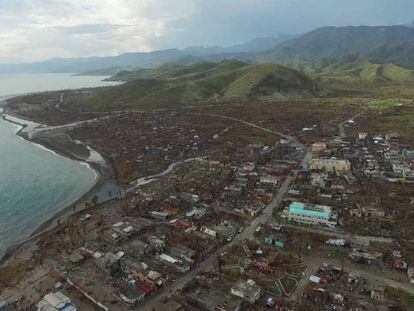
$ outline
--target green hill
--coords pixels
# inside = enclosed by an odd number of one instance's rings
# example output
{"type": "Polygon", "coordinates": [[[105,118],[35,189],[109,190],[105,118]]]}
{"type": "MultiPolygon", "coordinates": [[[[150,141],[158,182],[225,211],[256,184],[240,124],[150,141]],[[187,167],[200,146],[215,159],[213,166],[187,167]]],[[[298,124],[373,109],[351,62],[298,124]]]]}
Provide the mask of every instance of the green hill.
{"type": "Polygon", "coordinates": [[[387,65],[382,65],[382,75],[388,79],[392,80],[393,81],[403,82],[408,81],[414,81],[414,71],[398,66],[394,64],[385,64],[387,65]]]}
{"type": "Polygon", "coordinates": [[[99,89],[81,94],[74,92],[66,98],[65,104],[77,109],[88,111],[152,108],[165,108],[189,103],[193,104],[199,102],[238,100],[242,101],[254,98],[285,99],[310,97],[318,94],[318,88],[316,82],[297,70],[273,63],[265,64],[250,64],[234,60],[228,60],[218,63],[203,62],[187,66],[165,66],[155,69],[148,69],[118,74],[114,79],[122,79],[128,81],[120,86],[99,89]]]}
{"type": "Polygon", "coordinates": [[[387,64],[376,63],[372,60],[365,58],[355,58],[353,59],[346,59],[336,62],[319,60],[315,62],[304,62],[298,61],[290,62],[289,66],[302,72],[325,85],[329,82],[336,82],[352,84],[367,83],[373,84],[378,83],[395,83],[414,82],[414,71],[391,63],[387,64]]]}
{"type": "Polygon", "coordinates": [[[306,76],[306,75],[295,70],[275,63],[269,63],[252,66],[246,68],[241,76],[227,87],[224,93],[225,97],[237,97],[246,98],[254,96],[269,96],[276,95],[283,98],[285,94],[289,98],[295,93],[299,96],[307,97],[305,95],[311,96],[317,94],[317,87],[315,82],[306,76]]]}
{"type": "Polygon", "coordinates": [[[143,69],[135,71],[123,71],[108,80],[129,81],[136,79],[168,79],[187,78],[202,77],[214,73],[218,74],[227,71],[236,69],[247,66],[249,64],[235,60],[225,60],[219,63],[209,62],[200,62],[186,66],[182,66],[174,64],[169,64],[153,69],[143,69]]]}
{"type": "Polygon", "coordinates": [[[298,60],[311,62],[325,58],[339,60],[343,57],[350,55],[357,55],[361,57],[368,57],[379,63],[394,63],[400,66],[414,68],[414,28],[403,26],[361,26],[357,27],[351,26],[346,27],[323,27],[305,34],[295,39],[283,43],[270,51],[256,55],[255,59],[263,61],[287,61],[298,60]]]}

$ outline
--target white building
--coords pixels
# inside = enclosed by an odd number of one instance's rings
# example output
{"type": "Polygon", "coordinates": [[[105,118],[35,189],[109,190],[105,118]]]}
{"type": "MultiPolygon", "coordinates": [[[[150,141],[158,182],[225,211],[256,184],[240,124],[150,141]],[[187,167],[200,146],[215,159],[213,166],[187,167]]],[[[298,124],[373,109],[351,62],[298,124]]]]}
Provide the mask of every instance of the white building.
{"type": "Polygon", "coordinates": [[[50,293],[44,296],[44,297],[37,305],[37,311],[52,311],[56,310],[65,311],[77,311],[76,307],[72,303],[70,299],[60,292],[55,292],[57,293],[50,293]]]}
{"type": "Polygon", "coordinates": [[[255,282],[255,281],[250,279],[246,281],[244,280],[239,280],[231,289],[231,294],[240,298],[243,300],[248,302],[252,304],[256,302],[259,298],[260,297],[261,289],[255,282]]]}
{"type": "Polygon", "coordinates": [[[345,246],[346,242],[344,239],[328,239],[326,242],[326,244],[338,246],[345,246]]]}
{"type": "Polygon", "coordinates": [[[309,168],[313,170],[325,170],[330,172],[339,171],[350,171],[351,167],[351,164],[349,160],[332,158],[317,158],[309,161],[309,168]]]}
{"type": "Polygon", "coordinates": [[[276,186],[278,185],[279,181],[280,180],[276,177],[271,175],[265,175],[260,177],[260,183],[266,184],[270,184],[276,186]]]}
{"type": "Polygon", "coordinates": [[[163,260],[169,263],[174,264],[178,264],[182,263],[182,261],[173,257],[163,253],[158,256],[160,260],[163,260]]]}
{"type": "Polygon", "coordinates": [[[365,140],[367,138],[368,134],[369,133],[364,132],[362,132],[358,134],[359,139],[361,140],[365,140]]]}

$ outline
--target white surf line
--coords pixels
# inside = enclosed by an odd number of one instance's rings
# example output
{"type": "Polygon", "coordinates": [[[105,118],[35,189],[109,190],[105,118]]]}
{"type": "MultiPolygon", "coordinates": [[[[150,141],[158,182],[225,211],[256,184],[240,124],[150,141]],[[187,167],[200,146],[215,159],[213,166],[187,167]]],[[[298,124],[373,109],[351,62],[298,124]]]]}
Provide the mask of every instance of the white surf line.
{"type": "Polygon", "coordinates": [[[4,109],[0,107],[0,115],[4,121],[8,122],[16,126],[16,131],[13,133],[20,139],[30,143],[36,147],[46,152],[52,153],[54,155],[72,161],[77,162],[79,165],[84,166],[93,171],[95,175],[94,179],[97,181],[99,177],[99,173],[89,164],[92,163],[100,165],[106,164],[105,159],[96,151],[89,146],[80,141],[74,141],[75,143],[79,143],[83,145],[87,148],[90,153],[89,157],[85,161],[80,159],[76,160],[66,156],[62,155],[47,147],[43,145],[26,139],[20,135],[17,134],[20,132],[28,134],[29,139],[36,133],[44,131],[48,129],[47,125],[42,124],[27,120],[21,119],[17,117],[8,115],[9,114],[4,113],[4,109]]]}

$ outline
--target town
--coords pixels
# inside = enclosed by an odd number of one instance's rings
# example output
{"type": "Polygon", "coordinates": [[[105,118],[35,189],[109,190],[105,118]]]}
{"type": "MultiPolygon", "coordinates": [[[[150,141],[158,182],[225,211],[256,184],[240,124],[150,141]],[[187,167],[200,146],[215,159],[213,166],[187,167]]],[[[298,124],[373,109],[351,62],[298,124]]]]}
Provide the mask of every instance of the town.
{"type": "Polygon", "coordinates": [[[76,207],[77,211],[51,231],[41,234],[36,244],[33,259],[2,268],[1,280],[3,305],[25,308],[36,305],[39,310],[127,310],[131,308],[142,310],[307,310],[368,310],[390,308],[394,310],[409,310],[414,298],[414,247],[412,222],[414,210],[414,145],[399,132],[374,132],[367,130],[368,116],[355,105],[352,110],[345,108],[332,120],[326,121],[326,116],[310,117],[286,132],[284,123],[267,127],[267,123],[217,113],[216,108],[152,112],[119,113],[68,129],[72,137],[86,142],[110,159],[121,185],[119,193],[109,193],[105,200],[95,199],[86,206],[76,207]],[[19,277],[24,275],[23,284],[11,286],[19,277]]]}
{"type": "Polygon", "coordinates": [[[414,0],[365,0],[332,1],[324,0],[60,0],[0,0],[0,311],[414,311],[414,0]]]}

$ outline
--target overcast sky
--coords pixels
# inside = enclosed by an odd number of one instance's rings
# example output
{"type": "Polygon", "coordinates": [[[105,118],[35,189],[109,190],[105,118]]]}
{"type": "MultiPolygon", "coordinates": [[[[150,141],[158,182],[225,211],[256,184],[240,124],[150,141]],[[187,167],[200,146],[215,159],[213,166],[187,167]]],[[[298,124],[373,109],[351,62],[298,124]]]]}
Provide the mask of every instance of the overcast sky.
{"type": "Polygon", "coordinates": [[[407,23],[414,19],[414,0],[0,0],[0,63],[41,60],[53,57],[64,57],[117,55],[125,52],[140,51],[148,51],[167,48],[181,48],[194,45],[230,45],[244,42],[256,37],[269,36],[277,33],[292,34],[302,33],[321,26],[366,25],[387,25],[407,23]]]}

